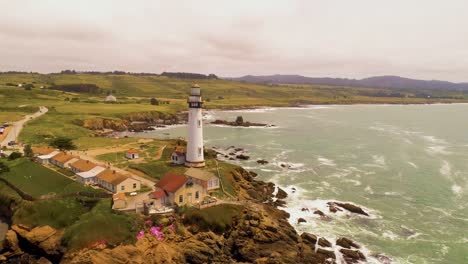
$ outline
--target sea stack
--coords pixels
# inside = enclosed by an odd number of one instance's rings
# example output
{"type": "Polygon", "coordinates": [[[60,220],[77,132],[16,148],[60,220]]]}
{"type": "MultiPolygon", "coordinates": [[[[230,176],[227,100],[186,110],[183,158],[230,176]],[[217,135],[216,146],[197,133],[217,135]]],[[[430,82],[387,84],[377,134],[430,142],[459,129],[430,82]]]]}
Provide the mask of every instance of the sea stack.
{"type": "Polygon", "coordinates": [[[203,102],[201,96],[201,90],[199,85],[193,84],[191,88],[190,95],[188,101],[189,110],[188,123],[188,136],[186,156],[186,160],[185,165],[188,167],[205,167],[203,139],[202,108],[203,102]]]}

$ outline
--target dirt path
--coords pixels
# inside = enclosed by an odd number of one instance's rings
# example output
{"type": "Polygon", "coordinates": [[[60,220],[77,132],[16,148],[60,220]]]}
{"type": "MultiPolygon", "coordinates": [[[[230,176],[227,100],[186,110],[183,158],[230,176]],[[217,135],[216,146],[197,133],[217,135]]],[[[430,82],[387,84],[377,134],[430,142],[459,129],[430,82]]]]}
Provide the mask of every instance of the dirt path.
{"type": "Polygon", "coordinates": [[[153,159],[156,160],[160,160],[162,156],[164,149],[168,146],[166,145],[165,145],[161,147],[156,154],[155,158],[153,159]]]}
{"type": "Polygon", "coordinates": [[[39,111],[35,113],[30,115],[26,115],[23,119],[15,122],[10,126],[10,131],[6,134],[1,142],[0,146],[7,146],[9,141],[17,141],[17,139],[20,133],[24,126],[24,124],[30,120],[37,118],[45,114],[48,110],[46,107],[42,106],[40,108],[39,106],[39,111]]]}

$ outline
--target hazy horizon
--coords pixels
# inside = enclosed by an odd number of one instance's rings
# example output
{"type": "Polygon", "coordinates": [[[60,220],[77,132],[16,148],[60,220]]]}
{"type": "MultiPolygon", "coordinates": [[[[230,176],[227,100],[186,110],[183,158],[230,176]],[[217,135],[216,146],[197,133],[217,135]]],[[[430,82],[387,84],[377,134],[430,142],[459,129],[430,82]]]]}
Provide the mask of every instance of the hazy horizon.
{"type": "Polygon", "coordinates": [[[164,71],[179,72],[213,73],[223,77],[236,77],[249,75],[295,74],[312,77],[323,77],[360,79],[372,76],[393,75],[417,79],[468,82],[468,20],[465,15],[468,11],[468,2],[457,0],[443,2],[415,0],[410,2],[401,0],[383,2],[368,0],[346,1],[331,0],[301,1],[180,1],[176,3],[157,1],[61,1],[55,0],[41,1],[23,0],[11,1],[0,1],[1,10],[9,10],[0,16],[0,71],[31,71],[45,73],[69,69],[81,71],[106,71],[121,70],[131,72],[149,72],[160,73],[164,71]]]}

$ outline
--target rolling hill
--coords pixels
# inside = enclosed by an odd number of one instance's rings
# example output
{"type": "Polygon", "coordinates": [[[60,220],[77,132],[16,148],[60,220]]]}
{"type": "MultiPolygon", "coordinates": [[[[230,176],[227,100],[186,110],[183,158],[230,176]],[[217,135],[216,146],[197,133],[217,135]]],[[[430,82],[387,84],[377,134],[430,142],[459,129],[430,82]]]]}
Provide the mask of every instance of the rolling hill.
{"type": "Polygon", "coordinates": [[[468,83],[454,83],[446,81],[430,80],[419,80],[394,76],[379,76],[361,79],[331,78],[321,78],[307,77],[299,75],[281,75],[277,75],[257,76],[249,75],[237,78],[228,78],[231,80],[249,83],[264,84],[309,84],[335,86],[363,87],[374,88],[401,89],[427,89],[425,90],[442,89],[456,91],[468,91],[468,83]]]}

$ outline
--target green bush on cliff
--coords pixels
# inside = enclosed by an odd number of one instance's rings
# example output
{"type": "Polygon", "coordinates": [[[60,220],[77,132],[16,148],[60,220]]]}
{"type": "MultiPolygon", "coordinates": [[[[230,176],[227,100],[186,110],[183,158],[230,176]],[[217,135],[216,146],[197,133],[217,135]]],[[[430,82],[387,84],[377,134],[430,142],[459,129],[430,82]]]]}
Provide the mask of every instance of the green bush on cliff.
{"type": "Polygon", "coordinates": [[[47,225],[57,228],[64,228],[72,224],[79,219],[80,216],[88,210],[88,209],[76,201],[75,198],[67,198],[63,199],[44,200],[40,201],[32,202],[23,201],[20,206],[16,211],[13,217],[13,223],[18,224],[23,224],[32,227],[47,225]]]}
{"type": "Polygon", "coordinates": [[[191,225],[197,227],[201,231],[206,231],[210,230],[217,233],[222,233],[228,230],[232,227],[233,219],[234,217],[239,216],[244,206],[239,205],[227,204],[222,204],[203,209],[190,208],[185,214],[183,221],[185,225],[191,225]]]}
{"type": "Polygon", "coordinates": [[[106,241],[106,244],[113,246],[123,243],[133,242],[136,238],[138,224],[136,224],[134,219],[127,215],[114,213],[111,208],[110,203],[110,199],[104,199],[99,202],[92,210],[84,214],[73,224],[66,229],[63,237],[62,242],[69,249],[73,250],[91,246],[94,242],[106,241]]]}

